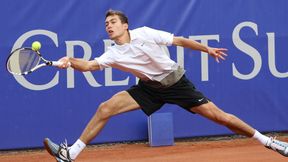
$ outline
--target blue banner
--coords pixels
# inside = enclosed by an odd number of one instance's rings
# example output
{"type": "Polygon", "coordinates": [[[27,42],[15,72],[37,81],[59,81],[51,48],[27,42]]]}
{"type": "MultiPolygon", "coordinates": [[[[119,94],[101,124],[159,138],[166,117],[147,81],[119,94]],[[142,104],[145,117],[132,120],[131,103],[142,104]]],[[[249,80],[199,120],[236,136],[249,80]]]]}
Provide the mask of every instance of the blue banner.
{"type": "MultiPolygon", "coordinates": [[[[260,131],[287,131],[288,99],[287,91],[288,63],[287,47],[288,37],[288,17],[287,13],[288,1],[284,0],[270,1],[252,0],[248,1],[236,0],[220,0],[216,1],[202,0],[182,0],[174,1],[156,0],[134,1],[122,0],[118,1],[106,0],[85,0],[81,1],[73,0],[2,0],[0,7],[0,18],[1,22],[0,33],[0,66],[0,87],[1,91],[0,108],[0,149],[6,149],[42,147],[42,141],[46,136],[60,143],[66,138],[71,144],[79,137],[86,125],[97,109],[98,105],[119,91],[127,89],[136,83],[137,79],[130,74],[114,69],[106,69],[102,71],[81,73],[72,69],[62,70],[55,68],[43,68],[27,76],[13,76],[8,73],[5,68],[7,57],[12,50],[24,46],[31,46],[32,41],[40,41],[42,45],[41,52],[46,59],[56,60],[64,56],[83,58],[88,60],[100,56],[111,43],[105,31],[105,14],[108,9],[122,10],[129,18],[129,29],[145,26],[170,32],[176,35],[195,40],[213,47],[224,47],[229,49],[227,60],[218,64],[204,53],[180,47],[169,47],[169,55],[187,70],[186,75],[196,86],[201,91],[217,105],[225,111],[236,115],[260,131]]],[[[142,140],[148,140],[147,116],[140,110],[119,115],[112,118],[100,134],[91,143],[97,143],[121,141],[142,140]]],[[[173,112],[174,124],[174,134],[176,138],[213,135],[232,134],[229,130],[197,115],[193,115],[176,106],[167,104],[158,112],[173,112]]]]}

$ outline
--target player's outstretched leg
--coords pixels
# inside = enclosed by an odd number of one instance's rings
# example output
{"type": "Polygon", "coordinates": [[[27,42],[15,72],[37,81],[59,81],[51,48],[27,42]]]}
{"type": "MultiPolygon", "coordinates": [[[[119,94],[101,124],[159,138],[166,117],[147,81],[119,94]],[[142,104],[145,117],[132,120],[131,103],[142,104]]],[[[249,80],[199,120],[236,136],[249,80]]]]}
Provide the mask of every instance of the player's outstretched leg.
{"type": "Polygon", "coordinates": [[[65,142],[59,145],[58,145],[53,142],[48,138],[45,138],[44,140],[44,144],[45,148],[49,153],[51,155],[58,161],[56,162],[73,162],[73,161],[70,157],[69,151],[66,139],[65,142]]]}
{"type": "Polygon", "coordinates": [[[277,152],[286,157],[288,157],[288,143],[277,140],[276,139],[271,137],[271,139],[266,145],[267,148],[277,151],[277,152]]]}
{"type": "Polygon", "coordinates": [[[129,93],[125,91],[121,91],[116,94],[111,98],[108,101],[101,103],[96,112],[85,128],[80,137],[72,146],[68,148],[67,143],[61,144],[60,146],[56,144],[47,138],[44,141],[44,145],[46,149],[51,155],[55,157],[58,162],[69,162],[75,160],[80,153],[92,139],[94,139],[102,129],[110,118],[115,115],[133,110],[140,109],[140,107],[136,101],[131,97],[129,93]]]}
{"type": "Polygon", "coordinates": [[[246,136],[247,137],[251,137],[256,139],[266,147],[270,149],[274,150],[284,156],[288,157],[288,143],[277,140],[274,138],[269,138],[269,137],[262,134],[237,117],[231,114],[225,112],[217,107],[214,103],[210,102],[209,103],[201,105],[193,108],[190,110],[205,117],[215,122],[225,126],[235,133],[246,136]]]}

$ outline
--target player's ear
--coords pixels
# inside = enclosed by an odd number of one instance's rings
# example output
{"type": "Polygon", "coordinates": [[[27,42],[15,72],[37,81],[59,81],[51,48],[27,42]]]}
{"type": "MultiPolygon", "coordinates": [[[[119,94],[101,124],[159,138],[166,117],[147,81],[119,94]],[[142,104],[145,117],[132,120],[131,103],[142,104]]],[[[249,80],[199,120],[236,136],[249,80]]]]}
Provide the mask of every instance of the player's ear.
{"type": "Polygon", "coordinates": [[[128,30],[129,25],[126,23],[123,24],[125,29],[128,30]]]}

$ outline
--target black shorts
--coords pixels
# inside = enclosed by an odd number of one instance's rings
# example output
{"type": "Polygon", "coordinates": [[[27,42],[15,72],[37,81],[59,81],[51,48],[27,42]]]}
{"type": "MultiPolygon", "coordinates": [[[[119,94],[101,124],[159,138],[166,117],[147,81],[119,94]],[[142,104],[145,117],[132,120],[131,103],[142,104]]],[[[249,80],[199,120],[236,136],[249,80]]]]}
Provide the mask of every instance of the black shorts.
{"type": "Polygon", "coordinates": [[[149,85],[149,84],[144,82],[140,80],[138,84],[131,87],[127,90],[126,90],[132,97],[140,106],[146,115],[150,115],[161,108],[165,103],[174,104],[178,105],[183,108],[191,112],[190,109],[193,107],[201,105],[209,102],[209,101],[201,92],[197,91],[194,85],[183,75],[183,76],[178,82],[171,86],[167,88],[154,88],[150,86],[149,85]]]}

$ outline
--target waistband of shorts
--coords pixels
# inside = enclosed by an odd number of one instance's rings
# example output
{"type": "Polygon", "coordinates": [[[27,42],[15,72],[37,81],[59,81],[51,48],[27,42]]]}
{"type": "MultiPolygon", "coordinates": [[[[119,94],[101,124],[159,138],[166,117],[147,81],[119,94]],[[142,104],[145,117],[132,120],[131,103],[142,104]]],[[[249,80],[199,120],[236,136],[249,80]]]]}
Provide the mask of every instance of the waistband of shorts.
{"type": "Polygon", "coordinates": [[[178,66],[178,68],[170,73],[164,78],[160,81],[156,81],[148,80],[149,81],[140,80],[140,82],[141,82],[147,86],[154,88],[167,88],[175,84],[182,78],[185,73],[185,71],[182,67],[178,66]]]}

